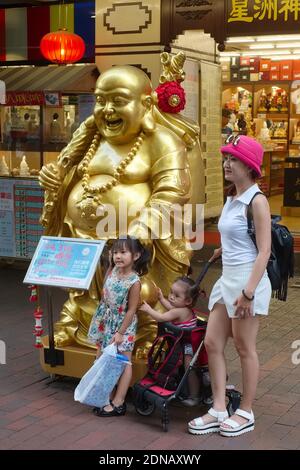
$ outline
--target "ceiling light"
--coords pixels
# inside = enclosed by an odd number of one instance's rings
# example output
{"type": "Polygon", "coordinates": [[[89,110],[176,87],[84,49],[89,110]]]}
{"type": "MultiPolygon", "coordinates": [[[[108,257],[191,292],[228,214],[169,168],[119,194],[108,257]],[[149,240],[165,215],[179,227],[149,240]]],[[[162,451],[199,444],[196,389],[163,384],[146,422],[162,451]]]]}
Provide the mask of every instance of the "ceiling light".
{"type": "Polygon", "coordinates": [[[249,49],[255,50],[256,49],[273,49],[274,47],[274,45],[272,44],[253,44],[252,46],[252,43],[249,47],[249,49]]]}
{"type": "Polygon", "coordinates": [[[270,57],[274,55],[280,55],[285,54],[287,55],[292,53],[288,50],[272,50],[268,51],[264,50],[260,49],[262,50],[250,51],[244,51],[242,52],[242,56],[266,56],[270,57]]]}
{"type": "MultiPolygon", "coordinates": [[[[300,45],[300,42],[295,42],[293,43],[280,43],[276,44],[276,48],[293,48],[298,47],[299,49],[300,45]]],[[[264,45],[263,47],[265,47],[264,45]]]]}
{"type": "Polygon", "coordinates": [[[256,38],[257,43],[258,42],[277,41],[285,41],[300,40],[300,35],[283,35],[271,36],[265,35],[267,36],[260,36],[256,38]]]}
{"type": "Polygon", "coordinates": [[[252,37],[229,37],[226,41],[226,43],[244,43],[255,42],[254,38],[252,37]]]}
{"type": "Polygon", "coordinates": [[[295,60],[300,58],[300,55],[280,55],[272,57],[272,61],[287,60],[291,60],[291,59],[295,60]]]}
{"type": "Polygon", "coordinates": [[[240,56],[240,53],[234,52],[221,52],[220,55],[220,57],[236,57],[240,56]]]}

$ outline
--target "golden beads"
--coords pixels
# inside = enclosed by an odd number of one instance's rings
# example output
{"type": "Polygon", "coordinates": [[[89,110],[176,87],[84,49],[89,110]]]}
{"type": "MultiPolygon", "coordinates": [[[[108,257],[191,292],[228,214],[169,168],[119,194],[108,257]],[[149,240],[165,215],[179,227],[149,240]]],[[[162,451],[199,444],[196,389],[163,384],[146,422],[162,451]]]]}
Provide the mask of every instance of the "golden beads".
{"type": "MultiPolygon", "coordinates": [[[[96,152],[100,142],[100,135],[101,134],[97,133],[94,138],[80,165],[79,166],[79,170],[83,172],[82,182],[82,186],[84,191],[82,198],[84,200],[88,198],[88,195],[94,195],[93,202],[95,205],[100,204],[100,198],[96,196],[98,194],[103,194],[110,190],[117,185],[127,166],[133,159],[138,151],[144,139],[144,134],[142,133],[138,136],[133,146],[126,156],[114,170],[113,179],[107,183],[97,187],[91,186],[89,184],[90,176],[87,171],[90,162],[94,156],[96,152]]],[[[96,219],[96,214],[88,214],[82,210],[81,217],[83,218],[87,216],[92,219],[96,219]]]]}

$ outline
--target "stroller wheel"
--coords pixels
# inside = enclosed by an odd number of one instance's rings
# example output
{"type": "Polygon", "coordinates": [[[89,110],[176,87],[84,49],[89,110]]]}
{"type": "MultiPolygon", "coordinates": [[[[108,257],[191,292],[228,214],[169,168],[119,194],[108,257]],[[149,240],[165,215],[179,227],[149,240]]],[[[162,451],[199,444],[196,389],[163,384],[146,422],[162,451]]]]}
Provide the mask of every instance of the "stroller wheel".
{"type": "Polygon", "coordinates": [[[150,401],[145,401],[142,406],[135,406],[136,411],[139,415],[143,416],[147,416],[151,415],[154,412],[155,408],[155,403],[149,402],[150,401]]]}

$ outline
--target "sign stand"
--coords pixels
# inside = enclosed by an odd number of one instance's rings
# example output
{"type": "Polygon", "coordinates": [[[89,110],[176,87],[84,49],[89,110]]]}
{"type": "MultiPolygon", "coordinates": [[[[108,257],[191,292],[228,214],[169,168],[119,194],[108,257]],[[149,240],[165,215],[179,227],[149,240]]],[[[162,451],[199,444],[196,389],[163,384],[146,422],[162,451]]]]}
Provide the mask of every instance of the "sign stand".
{"type": "Polygon", "coordinates": [[[50,364],[52,368],[58,365],[64,365],[64,351],[55,349],[54,334],[53,309],[53,305],[52,288],[50,287],[46,289],[47,310],[48,312],[48,318],[49,340],[49,348],[44,350],[44,359],[46,364],[50,364]]]}
{"type": "Polygon", "coordinates": [[[42,236],[37,247],[23,282],[36,285],[42,285],[47,286],[46,295],[49,329],[49,348],[44,348],[44,361],[52,367],[64,365],[64,351],[55,349],[53,311],[53,290],[52,286],[84,290],[89,289],[92,279],[94,275],[106,242],[101,240],[89,240],[61,237],[42,236]]]}

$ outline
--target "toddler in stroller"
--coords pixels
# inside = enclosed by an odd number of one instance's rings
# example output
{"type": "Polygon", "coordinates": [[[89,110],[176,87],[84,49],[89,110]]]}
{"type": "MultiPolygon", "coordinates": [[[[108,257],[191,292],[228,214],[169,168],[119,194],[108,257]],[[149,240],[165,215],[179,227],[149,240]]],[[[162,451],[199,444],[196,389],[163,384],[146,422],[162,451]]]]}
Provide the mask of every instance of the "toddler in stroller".
{"type": "Polygon", "coordinates": [[[158,322],[170,322],[180,330],[184,330],[180,338],[181,347],[183,356],[184,369],[190,371],[187,378],[189,397],[183,403],[189,406],[193,406],[199,404],[199,381],[194,369],[189,369],[190,364],[194,353],[191,341],[191,331],[196,326],[197,318],[193,307],[197,299],[199,292],[199,288],[191,278],[187,277],[180,277],[173,283],[167,300],[159,289],[158,297],[160,302],[167,310],[164,314],[153,309],[145,302],[143,304],[140,309],[148,314],[158,322]]]}
{"type": "MultiPolygon", "coordinates": [[[[159,299],[163,306],[168,309],[164,314],[153,310],[146,302],[140,308],[158,321],[158,334],[148,354],[148,370],[144,378],[133,386],[133,399],[136,411],[141,415],[146,416],[152,414],[157,406],[161,411],[161,420],[164,432],[168,430],[169,417],[168,412],[168,405],[174,398],[186,403],[187,391],[190,395],[187,404],[193,405],[203,403],[207,403],[211,396],[211,390],[207,362],[207,356],[204,345],[204,339],[206,328],[206,320],[197,318],[197,312],[192,307],[199,293],[199,286],[211,263],[208,262],[195,282],[189,278],[185,277],[177,279],[173,285],[167,301],[160,291],[159,299]]],[[[233,390],[228,390],[227,395],[229,399],[228,407],[235,409],[239,404],[240,393],[233,390]]]]}
{"type": "Polygon", "coordinates": [[[182,328],[171,323],[159,323],[158,330],[158,334],[148,354],[148,371],[144,378],[134,385],[133,390],[133,398],[136,411],[141,415],[146,416],[152,414],[156,407],[161,410],[161,420],[164,432],[168,430],[169,417],[168,414],[168,404],[175,399],[184,400],[186,393],[188,383],[188,378],[191,374],[195,374],[199,391],[198,394],[198,402],[206,399],[211,396],[211,392],[210,383],[208,379],[207,357],[203,342],[206,328],[206,322],[197,319],[195,326],[190,328],[182,328]],[[187,368],[184,368],[185,347],[188,343],[194,352],[195,351],[187,368]],[[202,387],[198,386],[202,383],[202,387]]]}

